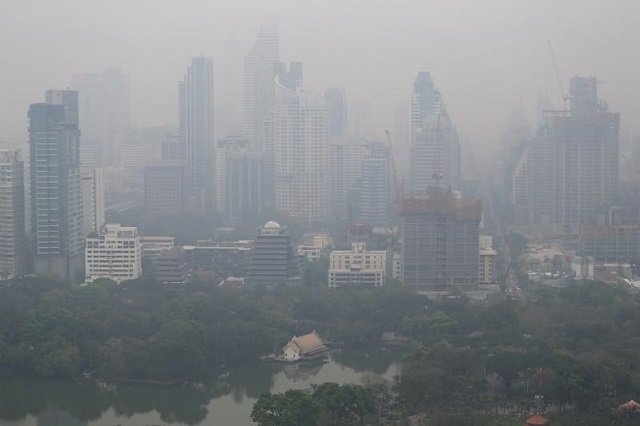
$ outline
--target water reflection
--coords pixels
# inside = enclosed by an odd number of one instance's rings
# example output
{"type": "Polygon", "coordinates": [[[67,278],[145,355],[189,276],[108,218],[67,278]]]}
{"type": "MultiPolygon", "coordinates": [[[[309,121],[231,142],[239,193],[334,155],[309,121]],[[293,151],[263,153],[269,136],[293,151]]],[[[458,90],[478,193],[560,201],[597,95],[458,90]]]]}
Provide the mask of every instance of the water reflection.
{"type": "Polygon", "coordinates": [[[399,354],[395,351],[366,351],[334,353],[328,363],[289,365],[263,363],[239,369],[215,384],[163,388],[137,385],[99,386],[92,384],[49,382],[10,378],[0,379],[0,426],[110,426],[120,424],[137,426],[148,425],[251,424],[249,416],[253,404],[260,394],[268,391],[279,392],[294,388],[301,389],[324,382],[349,383],[360,383],[364,374],[377,374],[389,379],[400,373],[399,354]]]}

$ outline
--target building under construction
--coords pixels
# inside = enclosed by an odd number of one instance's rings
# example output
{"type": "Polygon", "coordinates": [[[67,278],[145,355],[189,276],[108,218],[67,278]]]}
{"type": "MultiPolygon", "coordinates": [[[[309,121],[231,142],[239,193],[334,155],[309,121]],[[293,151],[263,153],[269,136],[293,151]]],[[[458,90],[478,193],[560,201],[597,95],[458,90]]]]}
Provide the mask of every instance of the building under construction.
{"type": "Polygon", "coordinates": [[[432,189],[423,194],[402,197],[398,206],[398,212],[401,218],[401,230],[404,285],[426,290],[448,290],[455,286],[462,288],[468,288],[478,283],[479,247],[479,225],[482,214],[482,205],[479,199],[463,199],[455,193],[436,189],[432,189]]]}

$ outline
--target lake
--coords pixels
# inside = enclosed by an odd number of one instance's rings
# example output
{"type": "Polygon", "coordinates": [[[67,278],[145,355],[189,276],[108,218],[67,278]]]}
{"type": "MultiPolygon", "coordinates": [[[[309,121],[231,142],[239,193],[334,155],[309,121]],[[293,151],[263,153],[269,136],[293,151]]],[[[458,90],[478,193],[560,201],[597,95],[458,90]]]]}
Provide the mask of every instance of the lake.
{"type": "Polygon", "coordinates": [[[212,385],[205,385],[201,388],[187,387],[158,387],[135,385],[99,386],[95,384],[83,384],[3,378],[0,382],[0,426],[107,426],[214,425],[237,426],[252,425],[250,414],[253,405],[259,395],[266,391],[281,392],[291,389],[305,389],[314,384],[333,382],[341,384],[362,382],[363,377],[373,374],[391,380],[401,372],[401,354],[400,350],[383,348],[371,351],[347,351],[331,354],[328,362],[290,365],[263,363],[240,369],[212,385]]]}

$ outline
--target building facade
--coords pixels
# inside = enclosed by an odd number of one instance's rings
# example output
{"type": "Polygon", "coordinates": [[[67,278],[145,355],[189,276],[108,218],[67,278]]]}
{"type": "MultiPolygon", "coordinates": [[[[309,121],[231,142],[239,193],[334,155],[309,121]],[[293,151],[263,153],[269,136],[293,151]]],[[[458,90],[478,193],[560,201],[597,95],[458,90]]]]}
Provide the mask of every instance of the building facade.
{"type": "Polygon", "coordinates": [[[100,278],[108,278],[119,283],[123,281],[138,278],[142,273],[142,258],[141,241],[136,227],[123,227],[118,224],[107,224],[94,236],[87,238],[85,252],[85,267],[86,281],[91,282],[100,278]]]}
{"type": "Polygon", "coordinates": [[[27,270],[27,248],[25,228],[24,164],[18,150],[0,149],[0,280],[23,276],[27,270]]]}
{"type": "Polygon", "coordinates": [[[351,250],[335,250],[331,252],[329,266],[329,288],[334,288],[348,286],[358,286],[379,287],[384,285],[386,274],[386,251],[381,250],[377,251],[367,251],[365,243],[353,243],[351,250]]]}
{"type": "Polygon", "coordinates": [[[328,132],[330,137],[339,136],[344,136],[347,134],[348,126],[348,119],[347,110],[348,112],[346,93],[345,89],[338,87],[333,87],[326,90],[325,94],[325,98],[327,102],[329,126],[328,132]]]}
{"type": "Polygon", "coordinates": [[[47,103],[32,104],[29,109],[30,176],[31,236],[33,248],[34,273],[61,281],[81,281],[83,277],[83,263],[82,259],[84,244],[82,186],[80,170],[80,155],[78,119],[78,92],[53,90],[46,93],[47,103]]]}
{"type": "Polygon", "coordinates": [[[287,216],[306,222],[322,221],[327,215],[327,195],[328,125],[326,104],[323,97],[303,90],[299,87],[292,90],[288,82],[283,82],[276,78],[276,108],[272,124],[272,135],[274,150],[275,193],[276,209],[287,216]]]}
{"type": "Polygon", "coordinates": [[[359,199],[359,221],[376,226],[384,226],[389,224],[391,220],[390,161],[387,148],[383,142],[371,141],[366,146],[366,152],[361,167],[361,175],[359,199]]]}
{"type": "Polygon", "coordinates": [[[417,289],[438,290],[478,284],[479,258],[479,223],[483,212],[480,200],[468,200],[462,199],[451,192],[433,190],[424,195],[404,198],[400,207],[403,277],[403,284],[417,289]]]}
{"type": "Polygon", "coordinates": [[[247,280],[253,284],[284,284],[297,282],[300,278],[299,259],[292,248],[287,228],[280,225],[277,222],[269,221],[263,227],[259,228],[254,247],[251,256],[250,266],[247,275],[247,280]]]}
{"type": "Polygon", "coordinates": [[[215,188],[214,184],[215,170],[215,161],[213,87],[213,61],[209,58],[202,56],[192,58],[192,63],[188,68],[184,79],[179,85],[179,117],[180,137],[184,141],[186,153],[188,186],[192,191],[200,210],[205,211],[214,209],[215,199],[215,188]]]}
{"type": "Polygon", "coordinates": [[[277,25],[269,24],[261,27],[255,43],[249,53],[245,56],[244,63],[243,98],[244,115],[243,130],[243,136],[248,139],[252,151],[260,152],[264,150],[265,128],[265,122],[270,119],[274,106],[274,81],[276,76],[279,59],[279,33],[277,25]]]}
{"type": "Polygon", "coordinates": [[[187,181],[186,170],[184,162],[179,160],[175,160],[171,161],[167,160],[146,167],[144,174],[144,202],[146,215],[177,215],[183,213],[187,195],[187,181]]]}
{"type": "Polygon", "coordinates": [[[99,230],[105,223],[105,216],[106,200],[104,176],[102,168],[83,168],[81,170],[82,190],[83,212],[83,220],[84,236],[86,237],[90,234],[99,230]]]}
{"type": "Polygon", "coordinates": [[[460,146],[456,129],[451,120],[446,108],[440,92],[436,89],[430,74],[426,72],[419,72],[414,82],[412,98],[411,119],[410,182],[412,193],[423,193],[434,186],[446,190],[460,190],[460,146]]]}

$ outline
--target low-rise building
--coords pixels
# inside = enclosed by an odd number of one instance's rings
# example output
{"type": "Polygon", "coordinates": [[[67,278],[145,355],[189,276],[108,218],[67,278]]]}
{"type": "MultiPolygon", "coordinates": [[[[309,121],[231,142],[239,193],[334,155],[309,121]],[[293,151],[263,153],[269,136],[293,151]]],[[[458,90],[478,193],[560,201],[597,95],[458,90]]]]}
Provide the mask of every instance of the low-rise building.
{"type": "Polygon", "coordinates": [[[85,255],[85,273],[87,282],[91,282],[99,278],[108,278],[118,282],[137,278],[142,274],[141,245],[140,238],[136,227],[124,227],[118,224],[107,224],[97,233],[86,238],[85,255]]]}
{"type": "Polygon", "coordinates": [[[294,336],[283,348],[283,356],[284,360],[291,362],[307,359],[312,359],[323,355],[328,349],[315,330],[312,332],[302,336],[294,336]]]}
{"type": "Polygon", "coordinates": [[[153,275],[156,280],[164,284],[183,284],[187,282],[190,274],[190,269],[184,251],[182,247],[174,247],[159,254],[153,261],[153,275]]]}
{"type": "Polygon", "coordinates": [[[365,243],[352,243],[352,250],[335,250],[330,253],[329,278],[329,288],[334,288],[343,286],[360,285],[375,287],[384,285],[386,270],[386,251],[381,250],[371,251],[367,251],[365,243]]]}

